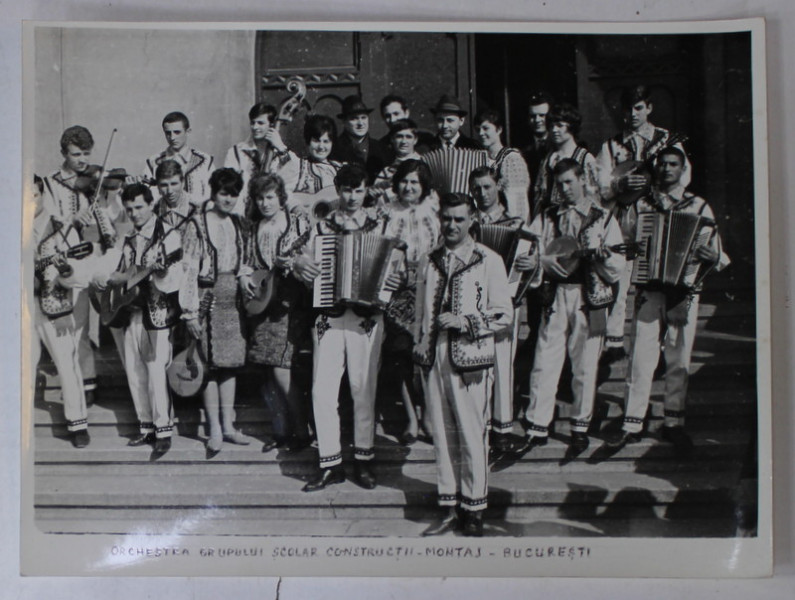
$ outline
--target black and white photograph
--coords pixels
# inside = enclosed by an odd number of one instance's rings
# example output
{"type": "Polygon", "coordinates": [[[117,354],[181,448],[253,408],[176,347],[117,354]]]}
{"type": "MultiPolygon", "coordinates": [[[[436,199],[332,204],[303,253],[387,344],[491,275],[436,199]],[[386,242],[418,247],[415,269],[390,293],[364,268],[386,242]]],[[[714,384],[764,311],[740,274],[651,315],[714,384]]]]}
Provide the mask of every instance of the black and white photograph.
{"type": "Polygon", "coordinates": [[[772,565],[770,300],[764,22],[747,20],[653,25],[375,23],[129,24],[26,23],[24,52],[22,358],[22,569],[24,574],[281,575],[552,575],[749,576],[769,574],[772,565]]]}

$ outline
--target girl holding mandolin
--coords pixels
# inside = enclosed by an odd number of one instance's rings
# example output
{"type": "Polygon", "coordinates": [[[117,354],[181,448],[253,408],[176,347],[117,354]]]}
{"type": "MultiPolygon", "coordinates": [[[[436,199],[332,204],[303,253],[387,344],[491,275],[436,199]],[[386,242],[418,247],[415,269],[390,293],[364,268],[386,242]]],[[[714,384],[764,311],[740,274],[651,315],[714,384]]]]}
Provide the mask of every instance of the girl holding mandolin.
{"type": "Polygon", "coordinates": [[[285,445],[289,451],[296,451],[307,447],[311,441],[308,434],[306,414],[301,391],[292,376],[292,367],[300,344],[308,343],[311,324],[311,302],[306,287],[293,276],[292,269],[293,259],[302,252],[310,237],[310,222],[301,210],[287,208],[287,194],[284,181],[277,175],[267,174],[254,177],[249,184],[249,195],[260,216],[253,229],[249,256],[253,274],[245,280],[254,284],[246,287],[246,309],[250,316],[248,357],[249,363],[264,366],[270,373],[269,381],[263,385],[263,396],[269,404],[273,417],[273,437],[264,443],[263,453],[285,445]]]}

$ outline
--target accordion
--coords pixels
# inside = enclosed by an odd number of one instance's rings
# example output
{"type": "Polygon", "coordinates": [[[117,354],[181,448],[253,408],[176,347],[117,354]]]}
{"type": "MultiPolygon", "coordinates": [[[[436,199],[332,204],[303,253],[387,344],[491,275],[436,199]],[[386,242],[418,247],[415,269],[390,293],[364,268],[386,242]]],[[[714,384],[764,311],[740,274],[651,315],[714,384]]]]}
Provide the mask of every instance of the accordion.
{"type": "Polygon", "coordinates": [[[639,247],[639,253],[634,262],[631,280],[632,284],[646,284],[653,282],[689,288],[697,287],[709,270],[709,266],[694,258],[695,250],[709,242],[715,230],[715,221],[698,215],[678,212],[663,213],[653,212],[639,212],[637,221],[636,240],[639,247]]]}
{"type": "Polygon", "coordinates": [[[509,289],[515,305],[519,304],[532,278],[533,271],[520,272],[513,266],[517,257],[530,253],[536,240],[535,236],[522,228],[523,221],[518,218],[501,223],[487,224],[480,224],[477,230],[478,238],[481,243],[493,250],[503,258],[508,278],[509,289]]]}
{"type": "Polygon", "coordinates": [[[340,303],[372,307],[384,309],[391,298],[392,292],[384,289],[387,277],[399,271],[404,261],[404,244],[400,239],[372,233],[351,232],[340,235],[320,235],[315,238],[314,258],[320,267],[320,273],[315,280],[313,290],[313,308],[328,308],[340,303]]]}
{"type": "Polygon", "coordinates": [[[424,154],[421,158],[428,166],[432,175],[434,188],[441,194],[451,192],[469,194],[469,174],[476,168],[489,165],[488,154],[483,150],[451,148],[447,149],[442,148],[424,154]]]}

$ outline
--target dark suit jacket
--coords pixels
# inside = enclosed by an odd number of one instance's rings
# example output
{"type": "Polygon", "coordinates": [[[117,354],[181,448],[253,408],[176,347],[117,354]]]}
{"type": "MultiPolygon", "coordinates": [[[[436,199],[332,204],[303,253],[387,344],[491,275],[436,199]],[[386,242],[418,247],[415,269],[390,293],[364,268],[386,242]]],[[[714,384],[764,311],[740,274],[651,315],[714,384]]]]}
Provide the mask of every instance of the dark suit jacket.
{"type": "Polygon", "coordinates": [[[366,156],[363,156],[347,132],[343,132],[338,138],[332,149],[330,158],[339,162],[358,163],[364,166],[367,172],[369,181],[368,183],[372,183],[383,168],[390,164],[388,148],[383,145],[380,141],[368,135],[369,141],[369,148],[366,156]]]}
{"type": "MultiPolygon", "coordinates": [[[[454,146],[455,148],[470,149],[483,149],[479,143],[473,139],[462,134],[461,134],[456,142],[454,146]]],[[[438,136],[435,136],[433,146],[429,149],[434,150],[442,147],[442,143],[438,136]]]]}

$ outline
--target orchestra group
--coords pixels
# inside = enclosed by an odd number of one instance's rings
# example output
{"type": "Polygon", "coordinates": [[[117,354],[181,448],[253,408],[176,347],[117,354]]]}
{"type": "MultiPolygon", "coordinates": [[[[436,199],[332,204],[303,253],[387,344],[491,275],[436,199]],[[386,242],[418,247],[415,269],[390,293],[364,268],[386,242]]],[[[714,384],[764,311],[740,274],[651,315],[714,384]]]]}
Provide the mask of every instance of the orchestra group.
{"type": "Polygon", "coordinates": [[[303,123],[304,157],[282,140],[280,109],[260,102],[249,110],[250,137],[228,149],[223,166],[190,144],[191,124],[185,113],[171,112],[161,121],[167,148],[145,160],[141,173],[90,163],[95,141],[86,127],[73,125],[61,134],[61,167],[45,177],[35,177],[35,331],[56,365],[71,443],[80,449],[90,445],[87,408],[96,392],[95,348],[100,324],[109,330],[123,364],[140,429],[126,444],[151,447],[158,457],[169,451],[174,424],[173,387],[167,374],[180,356],[187,373],[204,368],[194,392],[202,396],[207,424],[206,458],[214,458],[226,443],[247,445],[254,440],[235,428],[236,377],[244,366],[262,373],[262,397],[272,417],[272,434],[262,449],[298,452],[316,443],[319,469],[302,489],[310,493],[345,480],[339,406],[340,384],[346,372],[353,406],[353,481],[367,490],[378,485],[373,465],[377,390],[386,356],[407,418],[400,442],[432,441],[436,455],[438,500],[444,515],[424,532],[432,536],[458,529],[471,536],[482,535],[490,466],[547,443],[564,362],[571,362],[571,452],[587,449],[599,368],[625,357],[624,324],[628,289],[635,287],[623,427],[604,441],[613,450],[641,440],[653,379],[662,351],[665,359],[664,437],[684,458],[693,446],[683,424],[702,277],[727,265],[710,205],[687,189],[694,169],[683,146],[687,139],[651,124],[653,103],[647,88],[638,84],[621,95],[626,125],[593,154],[578,140],[582,117],[577,108],[540,92],[530,97],[528,117],[533,137],[523,151],[503,145],[504,119],[497,110],[484,110],[473,118],[476,140],[462,134],[468,114],[457,98],[445,95],[432,108],[438,131],[419,130],[403,96],[387,95],[379,106],[390,133],[379,140],[369,134],[372,109],[357,95],[344,98],[338,120],[311,113],[303,123]],[[293,369],[302,348],[312,348],[311,407],[293,369]],[[530,374],[528,406],[515,401],[514,361],[526,361],[530,374]],[[517,355],[520,309],[526,305],[530,353],[517,355]],[[650,257],[652,241],[665,249],[650,257]]]}

